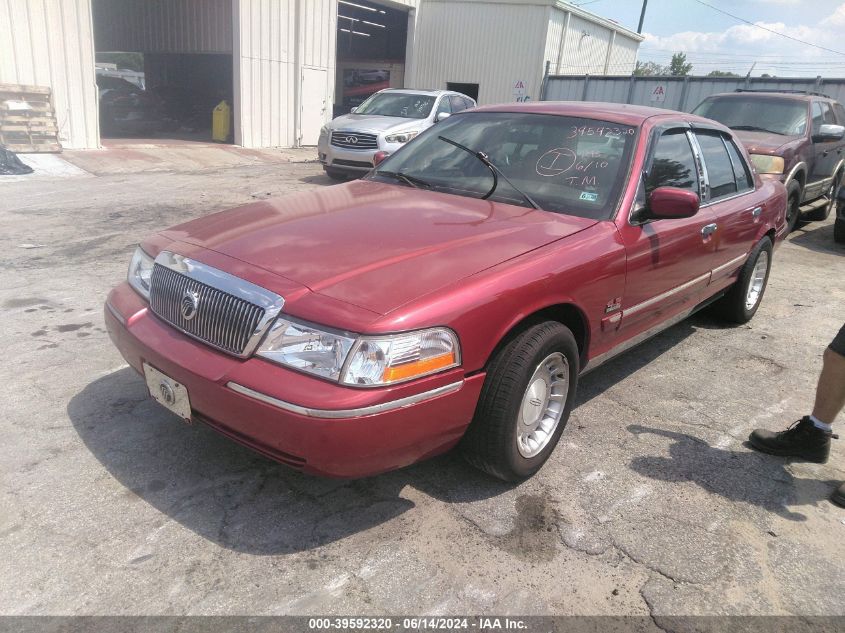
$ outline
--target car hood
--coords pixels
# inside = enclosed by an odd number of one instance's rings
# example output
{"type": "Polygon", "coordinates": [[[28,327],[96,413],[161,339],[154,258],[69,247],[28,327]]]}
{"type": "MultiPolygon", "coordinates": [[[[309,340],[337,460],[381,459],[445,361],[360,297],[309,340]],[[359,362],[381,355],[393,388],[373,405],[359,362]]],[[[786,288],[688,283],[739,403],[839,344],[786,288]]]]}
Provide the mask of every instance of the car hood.
{"type": "Polygon", "coordinates": [[[210,249],[301,284],[312,291],[383,315],[406,303],[473,274],[594,225],[597,221],[488,201],[367,181],[359,181],[272,200],[262,201],[201,218],[165,231],[164,237],[210,249]]]}
{"type": "Polygon", "coordinates": [[[416,128],[424,127],[426,123],[427,119],[407,118],[373,115],[366,115],[348,114],[339,117],[331,121],[329,125],[330,129],[337,130],[380,132],[391,131],[395,129],[416,128]]]}
{"type": "Polygon", "coordinates": [[[788,136],[765,132],[742,130],[733,130],[733,134],[743,143],[749,153],[773,154],[791,145],[798,145],[803,141],[803,137],[799,136],[788,136]]]}

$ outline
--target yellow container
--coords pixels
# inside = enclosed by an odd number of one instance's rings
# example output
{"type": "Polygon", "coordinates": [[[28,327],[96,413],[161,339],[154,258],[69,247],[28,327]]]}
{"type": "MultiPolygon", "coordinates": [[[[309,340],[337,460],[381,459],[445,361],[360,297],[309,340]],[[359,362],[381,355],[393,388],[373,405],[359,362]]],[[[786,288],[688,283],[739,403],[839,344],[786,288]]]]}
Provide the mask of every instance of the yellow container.
{"type": "Polygon", "coordinates": [[[219,103],[213,110],[212,123],[212,140],[216,142],[227,142],[229,137],[231,127],[230,122],[231,108],[225,100],[219,103]]]}

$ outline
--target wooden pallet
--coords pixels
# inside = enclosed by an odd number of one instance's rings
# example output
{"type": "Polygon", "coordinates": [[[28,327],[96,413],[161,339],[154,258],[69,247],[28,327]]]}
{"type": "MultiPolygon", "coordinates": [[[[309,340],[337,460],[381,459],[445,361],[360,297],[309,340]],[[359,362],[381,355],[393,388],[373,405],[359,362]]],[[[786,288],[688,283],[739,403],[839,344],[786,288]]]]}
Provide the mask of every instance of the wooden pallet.
{"type": "Polygon", "coordinates": [[[37,86],[0,84],[0,144],[13,152],[25,153],[60,152],[62,148],[58,138],[58,128],[52,103],[50,88],[37,86]]]}

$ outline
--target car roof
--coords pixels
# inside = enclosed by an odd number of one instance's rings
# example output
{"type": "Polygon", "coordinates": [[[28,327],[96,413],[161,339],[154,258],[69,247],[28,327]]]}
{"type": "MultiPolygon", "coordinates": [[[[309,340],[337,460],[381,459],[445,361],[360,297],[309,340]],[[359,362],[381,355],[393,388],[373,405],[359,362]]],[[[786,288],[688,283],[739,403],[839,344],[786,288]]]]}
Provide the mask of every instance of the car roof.
{"type": "Polygon", "coordinates": [[[502,112],[544,114],[590,118],[627,125],[640,126],[645,120],[657,117],[665,119],[679,119],[690,122],[697,122],[720,128],[724,127],[708,119],[694,115],[666,109],[638,105],[602,102],[558,101],[542,101],[522,103],[507,103],[477,107],[471,112],[502,112]]]}
{"type": "Polygon", "coordinates": [[[814,99],[832,102],[836,103],[836,100],[825,95],[800,92],[800,93],[777,91],[740,90],[735,92],[720,93],[709,95],[706,99],[715,97],[724,98],[738,98],[751,96],[766,99],[785,99],[805,102],[814,99]]]}
{"type": "Polygon", "coordinates": [[[381,92],[389,92],[406,94],[429,95],[438,95],[446,93],[454,93],[454,91],[439,90],[417,89],[405,89],[391,88],[387,88],[380,91],[381,92]]]}

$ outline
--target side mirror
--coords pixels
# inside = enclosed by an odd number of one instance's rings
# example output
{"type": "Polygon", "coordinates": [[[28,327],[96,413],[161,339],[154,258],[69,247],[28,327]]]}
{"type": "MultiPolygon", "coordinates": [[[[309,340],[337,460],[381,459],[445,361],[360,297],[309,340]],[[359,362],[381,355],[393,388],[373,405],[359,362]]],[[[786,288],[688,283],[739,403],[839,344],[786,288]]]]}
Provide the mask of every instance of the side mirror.
{"type": "Polygon", "coordinates": [[[698,194],[688,190],[668,186],[659,187],[652,191],[648,198],[647,207],[645,217],[649,219],[675,219],[692,217],[699,211],[700,201],[698,194]]]}
{"type": "Polygon", "coordinates": [[[813,135],[813,142],[836,141],[841,140],[845,135],[845,126],[832,124],[822,124],[817,133],[813,135]]]}
{"type": "Polygon", "coordinates": [[[438,113],[435,118],[435,122],[439,122],[444,120],[450,117],[452,113],[445,112],[441,112],[443,113],[438,113]]]}

